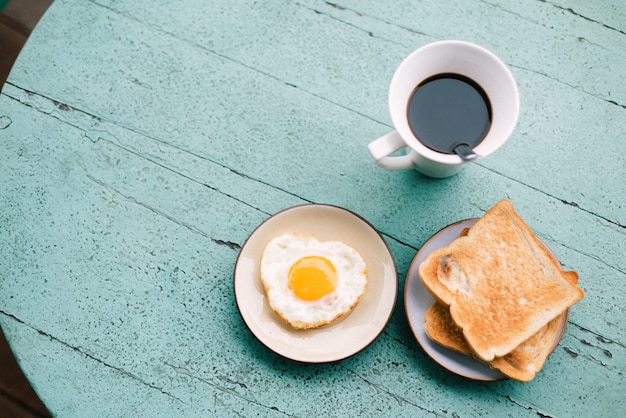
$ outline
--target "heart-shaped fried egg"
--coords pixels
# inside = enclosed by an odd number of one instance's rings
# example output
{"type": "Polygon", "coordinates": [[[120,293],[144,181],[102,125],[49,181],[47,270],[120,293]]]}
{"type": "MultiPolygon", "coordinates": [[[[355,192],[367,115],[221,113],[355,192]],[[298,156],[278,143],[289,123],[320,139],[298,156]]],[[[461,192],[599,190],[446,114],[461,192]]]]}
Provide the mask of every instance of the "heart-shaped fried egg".
{"type": "Polygon", "coordinates": [[[320,241],[312,235],[286,233],[271,240],[265,248],[261,262],[261,278],[270,306],[284,320],[295,329],[309,329],[323,326],[348,313],[354,308],[364,293],[367,283],[367,273],[365,261],[355,249],[345,243],[337,241],[320,241]]]}

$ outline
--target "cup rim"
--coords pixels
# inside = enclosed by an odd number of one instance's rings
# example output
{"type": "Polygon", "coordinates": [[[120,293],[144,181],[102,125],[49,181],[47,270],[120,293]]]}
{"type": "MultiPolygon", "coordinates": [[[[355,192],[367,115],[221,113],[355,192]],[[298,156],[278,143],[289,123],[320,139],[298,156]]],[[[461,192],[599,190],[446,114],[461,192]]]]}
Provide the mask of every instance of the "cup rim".
{"type": "Polygon", "coordinates": [[[506,120],[494,129],[490,129],[486,136],[473,150],[482,158],[494,152],[505,143],[512,133],[517,124],[519,116],[519,91],[515,80],[510,70],[502,60],[493,53],[480,45],[460,40],[443,40],[427,44],[415,50],[403,60],[396,70],[390,84],[389,91],[389,109],[393,124],[396,130],[410,148],[420,155],[433,161],[451,165],[465,163],[458,155],[442,153],[435,151],[421,143],[413,133],[409,126],[406,114],[406,110],[410,96],[417,85],[429,77],[443,73],[457,73],[473,79],[483,88],[491,100],[490,91],[494,91],[496,83],[501,88],[507,88],[508,107],[507,114],[503,116],[500,110],[492,108],[493,119],[506,117],[506,120]],[[431,71],[410,83],[405,82],[407,77],[414,77],[409,73],[423,66],[422,58],[436,53],[444,48],[448,50],[447,56],[450,64],[461,65],[454,62],[455,57],[450,59],[452,52],[471,52],[471,56],[477,62],[481,60],[492,69],[491,76],[497,76],[499,80],[493,81],[489,80],[483,81],[475,80],[476,75],[469,75],[464,71],[431,71]]]}

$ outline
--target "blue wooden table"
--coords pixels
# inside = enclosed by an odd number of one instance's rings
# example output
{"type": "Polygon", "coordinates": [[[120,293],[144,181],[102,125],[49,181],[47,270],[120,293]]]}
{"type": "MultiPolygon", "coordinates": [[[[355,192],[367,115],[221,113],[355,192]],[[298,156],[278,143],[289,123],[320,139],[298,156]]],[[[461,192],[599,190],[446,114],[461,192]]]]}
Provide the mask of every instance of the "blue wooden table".
{"type": "Polygon", "coordinates": [[[58,417],[117,416],[530,416],[623,416],[626,405],[626,6],[620,1],[391,1],[253,0],[213,1],[56,0],[32,33],[0,94],[0,323],[26,375],[50,411],[58,417]],[[419,248],[438,230],[457,221],[477,217],[502,198],[511,199],[518,212],[568,269],[577,271],[586,298],[572,307],[565,335],[536,378],[527,384],[509,380],[482,382],[458,376],[433,361],[418,345],[406,318],[403,294],[407,271],[419,248]],[[345,207],[367,220],[383,237],[397,265],[397,300],[390,319],[380,335],[363,350],[340,361],[317,364],[291,361],[267,348],[247,329],[235,301],[233,278],[235,263],[245,241],[258,225],[280,210],[311,202],[345,207]],[[510,68],[518,83],[521,103],[519,124],[503,148],[447,179],[431,179],[412,171],[386,171],[373,164],[366,145],[392,129],[386,95],[393,72],[405,56],[420,46],[442,39],[460,39],[482,45],[497,54],[510,68]]]}

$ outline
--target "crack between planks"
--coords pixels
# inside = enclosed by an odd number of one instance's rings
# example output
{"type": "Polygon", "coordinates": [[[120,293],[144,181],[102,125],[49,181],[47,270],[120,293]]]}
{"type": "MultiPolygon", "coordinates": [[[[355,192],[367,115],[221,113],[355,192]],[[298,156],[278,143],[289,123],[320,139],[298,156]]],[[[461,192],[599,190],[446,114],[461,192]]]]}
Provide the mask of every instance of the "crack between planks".
{"type": "MultiPolygon", "coordinates": [[[[562,344],[564,345],[560,345],[561,349],[567,353],[571,357],[575,359],[580,356],[588,361],[601,367],[605,369],[610,372],[615,373],[618,375],[622,374],[622,367],[617,365],[613,365],[602,359],[597,356],[590,353],[583,353],[578,350],[574,347],[562,344]]],[[[609,360],[613,357],[612,353],[607,349],[601,349],[598,347],[591,344],[583,339],[580,339],[575,337],[581,344],[593,347],[602,351],[602,354],[609,360]]]]}
{"type": "MultiPolygon", "coordinates": [[[[570,202],[546,192],[533,186],[516,179],[480,164],[476,163],[482,167],[494,173],[533,190],[542,194],[552,199],[557,200],[564,204],[575,207],[575,208],[584,212],[596,218],[618,227],[626,230],[626,225],[623,225],[618,222],[600,215],[590,210],[585,208],[574,202],[570,202]]],[[[562,243],[559,244],[577,253],[593,259],[618,272],[624,274],[624,272],[619,267],[612,265],[592,254],[587,253],[575,248],[573,248],[562,243]]]]}
{"type": "MultiPolygon", "coordinates": [[[[329,1],[324,1],[325,4],[333,8],[342,12],[350,12],[359,17],[366,17],[389,26],[401,29],[409,33],[433,38],[433,37],[425,33],[412,28],[384,20],[373,16],[367,15],[354,9],[351,9],[329,1]]],[[[399,44],[396,40],[382,37],[367,29],[365,29],[355,24],[339,18],[321,10],[304,5],[300,3],[295,3],[295,5],[318,14],[365,33],[369,36],[375,38],[391,43],[399,44]]]]}
{"type": "Polygon", "coordinates": [[[302,92],[325,102],[344,109],[374,122],[388,127],[388,126],[366,114],[360,112],[350,108],[345,105],[333,101],[303,88],[292,82],[284,80],[276,76],[224,54],[211,49],[183,37],[175,33],[166,30],[153,24],[148,24],[147,22],[138,20],[131,16],[125,14],[111,7],[103,5],[92,0],[88,0],[93,4],[141,25],[148,27],[155,31],[173,38],[177,40],[188,44],[203,51],[240,66],[289,87],[298,89],[302,92]]]}
{"type": "Polygon", "coordinates": [[[241,245],[237,243],[214,238],[202,231],[185,222],[179,220],[147,204],[142,202],[131,196],[125,195],[110,185],[90,175],[85,167],[79,164],[82,170],[84,170],[86,177],[93,182],[106,190],[110,193],[120,197],[125,201],[139,206],[150,211],[156,215],[164,218],[174,223],[187,229],[191,232],[210,240],[219,245],[225,246],[233,250],[239,251],[241,249],[241,245]]]}
{"type": "Polygon", "coordinates": [[[416,408],[423,412],[430,413],[437,416],[442,416],[435,411],[425,408],[399,395],[397,395],[382,387],[381,386],[370,381],[356,372],[350,369],[346,369],[346,371],[363,381],[366,384],[372,388],[378,393],[384,394],[390,397],[396,401],[399,406],[408,405],[416,408]]]}
{"type": "Polygon", "coordinates": [[[620,29],[613,27],[584,15],[576,11],[570,7],[566,7],[556,3],[551,2],[544,0],[537,0],[543,3],[548,4],[558,9],[569,13],[575,16],[583,19],[592,23],[600,25],[605,28],[614,31],[623,35],[626,35],[626,32],[620,29]]]}
{"type": "Polygon", "coordinates": [[[541,411],[534,405],[520,401],[515,399],[510,395],[505,395],[508,400],[514,404],[524,408],[531,411],[534,411],[539,417],[544,418],[556,418],[556,417],[552,415],[548,415],[547,413],[541,411]]]}
{"type": "MultiPolygon", "coordinates": [[[[601,343],[606,344],[612,344],[623,349],[626,349],[626,345],[616,340],[608,339],[601,335],[595,332],[576,323],[569,322],[576,327],[581,331],[592,335],[595,339],[601,343]]],[[[579,339],[583,344],[599,348],[599,346],[591,343],[583,339],[579,339]]]]}
{"type": "MultiPolygon", "coordinates": [[[[395,23],[373,16],[365,14],[354,9],[351,9],[329,1],[324,1],[327,5],[341,11],[349,11],[359,16],[365,16],[371,19],[393,27],[395,27],[413,34],[434,38],[434,37],[428,34],[406,26],[395,23]]],[[[314,10],[317,12],[323,14],[332,18],[342,23],[363,31],[374,37],[375,36],[372,32],[359,27],[355,25],[342,20],[324,13],[314,10]]],[[[385,40],[389,42],[398,43],[391,40],[386,39],[378,37],[381,39],[385,40]]]]}
{"type": "MultiPolygon", "coordinates": [[[[185,376],[191,379],[207,385],[214,389],[251,403],[263,408],[277,412],[289,417],[294,417],[296,416],[280,410],[274,406],[268,406],[240,394],[235,389],[227,388],[195,375],[188,370],[174,365],[170,363],[166,362],[163,364],[172,369],[176,374],[185,376]]],[[[247,389],[247,385],[241,382],[234,381],[231,379],[224,377],[216,377],[221,381],[227,384],[236,385],[243,389],[247,389]]]]}
{"type": "Polygon", "coordinates": [[[525,71],[530,72],[561,84],[573,89],[579,91],[592,97],[603,101],[610,104],[621,108],[626,109],[626,105],[616,102],[618,101],[608,99],[600,95],[588,92],[582,87],[574,85],[549,75],[540,71],[535,70],[531,69],[521,66],[513,64],[508,64],[510,67],[525,71]]]}
{"type": "MultiPolygon", "coordinates": [[[[184,174],[165,164],[159,162],[141,153],[128,148],[120,144],[105,138],[100,138],[100,140],[104,141],[127,152],[147,161],[194,183],[199,184],[222,195],[234,200],[262,213],[269,214],[259,208],[254,206],[249,203],[221,190],[217,187],[208,184],[188,175],[184,174]]],[[[225,168],[238,175],[252,181],[260,182],[250,178],[234,170],[209,160],[207,160],[202,157],[188,152],[179,148],[172,146],[175,149],[179,151],[210,162],[219,166],[225,168]]],[[[168,146],[172,145],[161,142],[160,143],[168,146]]],[[[269,187],[276,188],[267,184],[263,184],[269,187]]],[[[147,137],[151,140],[158,141],[158,140],[147,137]]],[[[86,172],[87,170],[83,167],[86,172]]]]}
{"type": "MultiPolygon", "coordinates": [[[[301,3],[295,3],[295,5],[318,14],[334,20],[348,26],[358,30],[365,33],[370,37],[374,37],[374,32],[362,28],[356,25],[340,19],[336,17],[317,9],[309,7],[301,3]]],[[[326,1],[325,3],[330,6],[342,11],[349,10],[346,8],[330,2],[326,1]]],[[[360,12],[356,14],[361,15],[360,12]]],[[[350,11],[355,12],[351,10],[350,11]]]]}
{"type": "MultiPolygon", "coordinates": [[[[490,168],[482,165],[479,163],[473,163],[481,166],[483,168],[523,186],[540,193],[552,199],[557,200],[565,205],[571,206],[607,223],[626,230],[626,226],[618,222],[603,216],[601,216],[594,212],[581,206],[575,202],[570,202],[559,197],[553,195],[524,182],[506,175],[490,168]]],[[[576,253],[590,258],[611,269],[621,274],[625,273],[619,266],[607,263],[606,261],[593,254],[586,252],[563,243],[564,242],[555,241],[560,245],[576,253]]]]}
{"type": "Polygon", "coordinates": [[[525,21],[527,21],[540,26],[547,27],[547,26],[539,21],[531,19],[527,17],[506,8],[496,3],[494,3],[484,0],[479,0],[483,3],[489,6],[500,10],[504,12],[512,15],[525,21]]]}
{"type": "Polygon", "coordinates": [[[35,331],[40,335],[47,337],[51,340],[71,349],[87,358],[96,362],[121,374],[138,382],[143,385],[160,392],[165,395],[178,401],[184,404],[182,400],[174,395],[155,385],[147,382],[130,372],[121,368],[108,363],[103,360],[96,357],[92,354],[87,353],[79,347],[70,344],[49,333],[39,329],[25,322],[25,321],[10,313],[0,310],[0,314],[1,314],[35,331]]]}
{"type": "MultiPolygon", "coordinates": [[[[171,172],[197,184],[201,185],[247,206],[264,214],[270,216],[271,214],[262,209],[255,206],[235,196],[225,192],[216,187],[180,172],[165,164],[159,162],[145,155],[123,146],[106,138],[99,138],[104,141],[123,150],[171,172]]],[[[305,203],[314,203],[312,201],[276,186],[270,184],[259,179],[254,178],[227,166],[205,158],[201,156],[159,140],[143,135],[147,138],[163,145],[167,146],[191,156],[204,160],[223,168],[245,179],[271,188],[303,201],[305,203]]],[[[216,240],[215,243],[224,243],[224,241],[216,240]]],[[[240,249],[240,245],[231,243],[238,248],[236,249],[240,249]]],[[[83,167],[85,173],[87,169],[83,167]]]]}
{"type": "MultiPolygon", "coordinates": [[[[136,156],[195,183],[199,184],[247,206],[269,216],[271,214],[231,194],[225,192],[217,187],[180,172],[165,164],[159,162],[145,155],[123,146],[120,144],[104,138],[99,138],[108,143],[136,156]]],[[[143,135],[147,138],[158,143],[172,148],[186,154],[203,160],[228,170],[244,179],[266,186],[301,200],[306,203],[314,203],[303,197],[276,186],[272,185],[267,182],[252,177],[220,163],[208,159],[204,157],[162,141],[143,135]]]]}
{"type": "Polygon", "coordinates": [[[516,406],[535,412],[539,417],[546,418],[557,418],[550,415],[546,415],[545,413],[539,411],[535,406],[513,399],[512,396],[505,391],[504,393],[497,387],[489,385],[485,385],[484,388],[494,396],[498,396],[510,402],[516,406]]]}
{"type": "MultiPolygon", "coordinates": [[[[548,25],[538,20],[535,20],[521,14],[508,9],[496,3],[494,3],[484,0],[479,0],[483,3],[491,7],[496,8],[504,12],[514,16],[518,18],[536,25],[551,29],[548,25]]],[[[591,45],[593,45],[604,50],[609,50],[604,46],[590,41],[583,37],[576,38],[581,42],[585,42],[591,45]]],[[[576,15],[592,22],[599,23],[585,17],[574,12],[570,9],[566,10],[569,11],[576,15]]],[[[545,0],[538,0],[543,3],[548,4],[545,0]]],[[[607,28],[612,29],[608,25],[607,28]]],[[[566,9],[561,8],[562,10],[566,9]]]]}

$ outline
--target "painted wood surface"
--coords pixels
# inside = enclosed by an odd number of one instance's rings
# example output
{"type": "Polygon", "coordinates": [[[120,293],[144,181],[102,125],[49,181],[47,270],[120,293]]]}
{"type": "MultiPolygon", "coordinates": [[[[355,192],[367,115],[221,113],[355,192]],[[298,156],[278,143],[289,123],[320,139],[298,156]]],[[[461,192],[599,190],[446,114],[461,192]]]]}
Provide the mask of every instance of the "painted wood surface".
{"type": "Polygon", "coordinates": [[[626,88],[626,7],[622,2],[550,1],[280,1],[56,0],[28,40],[0,96],[0,323],[27,377],[55,416],[551,416],[617,416],[626,409],[626,88]],[[420,348],[407,325],[402,295],[406,271],[417,250],[434,233],[454,221],[479,216],[501,198],[511,198],[519,213],[557,255],[566,269],[577,270],[586,298],[573,307],[564,338],[534,381],[525,384],[512,381],[480,383],[457,376],[436,365],[420,348]],[[380,336],[361,353],[337,363],[317,365],[294,363],[273,353],[260,344],[240,320],[233,293],[233,269],[242,244],[258,224],[281,209],[308,202],[336,204],[362,215],[382,233],[397,262],[399,293],[392,319],[380,336]],[[387,110],[387,86],[396,67],[413,49],[440,39],[463,39],[492,49],[511,68],[520,88],[522,110],[518,127],[503,149],[446,180],[431,180],[412,171],[390,172],[374,166],[365,145],[392,129],[387,110]]]}

